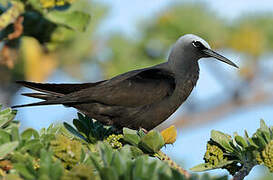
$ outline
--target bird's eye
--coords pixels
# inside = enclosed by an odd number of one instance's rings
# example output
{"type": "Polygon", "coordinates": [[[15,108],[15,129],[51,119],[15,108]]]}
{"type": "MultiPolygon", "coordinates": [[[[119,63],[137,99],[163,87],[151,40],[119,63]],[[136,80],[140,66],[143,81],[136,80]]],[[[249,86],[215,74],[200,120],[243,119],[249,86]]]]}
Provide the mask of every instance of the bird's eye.
{"type": "Polygon", "coordinates": [[[206,47],[199,41],[193,41],[192,44],[193,46],[199,49],[205,49],[206,47]]]}

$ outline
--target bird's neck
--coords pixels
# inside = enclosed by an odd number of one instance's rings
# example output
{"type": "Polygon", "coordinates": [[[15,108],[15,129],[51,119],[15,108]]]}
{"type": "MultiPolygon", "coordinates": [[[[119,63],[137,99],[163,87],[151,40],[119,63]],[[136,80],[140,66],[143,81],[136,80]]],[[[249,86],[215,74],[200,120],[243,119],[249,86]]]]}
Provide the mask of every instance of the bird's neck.
{"type": "Polygon", "coordinates": [[[178,104],[186,100],[186,99],[190,94],[192,90],[195,86],[199,77],[199,68],[198,61],[197,57],[193,57],[192,58],[191,53],[184,52],[180,50],[176,52],[176,49],[173,49],[170,55],[168,60],[168,64],[170,68],[174,74],[176,82],[176,87],[174,93],[178,104]]]}
{"type": "MultiPolygon", "coordinates": [[[[194,76],[198,76],[199,74],[199,70],[198,59],[197,57],[193,57],[192,54],[186,51],[181,50],[173,49],[170,54],[168,60],[168,64],[171,70],[174,74],[175,75],[177,80],[182,81],[189,79],[187,78],[191,78],[194,76]]],[[[197,77],[196,82],[198,78],[199,77],[197,77]]],[[[194,77],[193,81],[195,79],[194,77]]]]}

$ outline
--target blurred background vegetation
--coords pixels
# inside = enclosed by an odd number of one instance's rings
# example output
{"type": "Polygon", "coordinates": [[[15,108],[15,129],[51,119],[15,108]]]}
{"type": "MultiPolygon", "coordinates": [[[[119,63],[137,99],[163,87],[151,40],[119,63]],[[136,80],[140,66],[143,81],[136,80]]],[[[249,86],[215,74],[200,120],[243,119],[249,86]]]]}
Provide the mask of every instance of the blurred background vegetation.
{"type": "MultiPolygon", "coordinates": [[[[199,35],[208,41],[212,48],[224,53],[228,57],[235,57],[234,61],[240,65],[240,70],[226,70],[230,68],[212,61],[202,65],[213,76],[220,87],[220,90],[205,98],[201,98],[194,92],[179,112],[159,128],[165,127],[170,124],[175,124],[178,128],[194,127],[217,120],[241,110],[242,113],[247,113],[250,107],[268,106],[272,108],[273,92],[273,25],[273,13],[265,12],[246,14],[230,20],[221,17],[210,8],[210,4],[206,4],[201,1],[193,3],[182,3],[177,1],[171,2],[158,12],[149,17],[138,22],[138,32],[134,37],[115,31],[100,33],[100,29],[112,7],[106,3],[88,0],[51,0],[47,1],[41,0],[0,0],[0,103],[9,106],[15,101],[15,94],[21,87],[14,84],[14,80],[23,80],[45,82],[49,80],[59,82],[55,72],[65,73],[72,79],[80,82],[91,81],[108,78],[126,71],[149,66],[165,61],[172,44],[182,35],[188,33],[199,35]]],[[[201,89],[205,92],[213,91],[209,84],[201,89]]],[[[266,179],[273,179],[271,175],[266,179]]]]}

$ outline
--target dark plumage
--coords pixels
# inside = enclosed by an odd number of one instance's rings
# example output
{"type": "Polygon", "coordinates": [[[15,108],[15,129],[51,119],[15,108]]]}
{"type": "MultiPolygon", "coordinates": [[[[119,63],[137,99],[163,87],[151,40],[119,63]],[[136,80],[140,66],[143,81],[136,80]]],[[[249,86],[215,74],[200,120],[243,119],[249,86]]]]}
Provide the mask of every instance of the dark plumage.
{"type": "Polygon", "coordinates": [[[45,84],[22,81],[18,81],[18,83],[29,88],[42,92],[43,93],[28,93],[22,95],[42,99],[45,101],[24,105],[14,106],[14,108],[30,106],[45,105],[62,104],[69,107],[73,107],[85,114],[107,125],[114,125],[118,127],[128,127],[134,129],[143,128],[147,130],[152,129],[167,119],[170,115],[174,113],[177,109],[187,98],[196,84],[199,74],[198,60],[203,57],[214,57],[236,67],[236,65],[227,59],[211,50],[209,46],[204,40],[197,36],[193,35],[183,35],[174,45],[170,54],[167,62],[151,67],[132,71],[119,75],[111,79],[93,83],[73,84],[45,84]]]}

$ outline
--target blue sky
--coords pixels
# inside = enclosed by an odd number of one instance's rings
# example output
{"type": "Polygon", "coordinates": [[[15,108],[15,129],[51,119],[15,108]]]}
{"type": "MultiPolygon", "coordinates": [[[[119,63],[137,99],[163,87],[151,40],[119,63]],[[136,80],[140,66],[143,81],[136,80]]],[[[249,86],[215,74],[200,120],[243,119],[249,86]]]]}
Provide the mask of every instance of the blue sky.
{"type": "MultiPolygon", "coordinates": [[[[220,119],[219,121],[189,129],[182,129],[179,131],[178,138],[174,146],[168,146],[164,151],[170,156],[183,161],[186,169],[202,162],[203,155],[206,147],[206,141],[209,140],[210,132],[213,129],[222,131],[231,134],[236,131],[240,134],[243,134],[243,130],[247,129],[250,134],[254,133],[259,125],[260,118],[264,118],[267,124],[272,124],[272,119],[273,115],[272,106],[260,106],[258,107],[250,107],[246,109],[239,109],[238,111],[220,119]]],[[[111,9],[109,15],[100,28],[100,34],[118,31],[125,33],[129,36],[134,37],[138,32],[138,28],[137,24],[141,20],[149,18],[164,8],[166,8],[170,3],[176,1],[164,0],[137,0],[133,1],[117,0],[101,0],[99,1],[109,5],[111,9]]],[[[272,0],[247,0],[223,0],[219,1],[211,0],[205,0],[203,1],[190,1],[193,2],[204,2],[222,17],[231,21],[235,18],[243,14],[264,11],[269,11],[273,12],[273,5],[272,0]]],[[[20,109],[17,118],[23,121],[22,126],[38,128],[46,127],[54,120],[61,123],[63,119],[71,119],[76,116],[76,110],[69,108],[64,108],[61,106],[52,106],[50,107],[37,107],[20,109]]],[[[201,67],[200,78],[194,92],[197,96],[206,98],[214,93],[218,93],[222,91],[221,87],[214,79],[206,69],[209,64],[201,61],[201,67]],[[209,87],[214,90],[209,92],[205,90],[209,87]]],[[[53,82],[75,82],[78,81],[61,72],[57,72],[52,75],[48,81],[53,82]]],[[[14,104],[17,104],[33,102],[33,99],[19,96],[19,93],[27,91],[22,88],[14,100],[14,104]]],[[[253,180],[260,171],[259,168],[255,168],[251,175],[246,178],[246,180],[253,180]]],[[[236,59],[237,63],[241,64],[237,54],[227,54],[232,59],[236,59]]],[[[235,74],[235,70],[227,66],[224,73],[235,74]]],[[[226,172],[217,170],[212,172],[216,174],[226,172]]]]}

